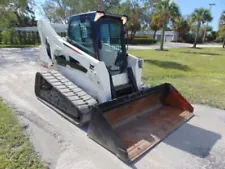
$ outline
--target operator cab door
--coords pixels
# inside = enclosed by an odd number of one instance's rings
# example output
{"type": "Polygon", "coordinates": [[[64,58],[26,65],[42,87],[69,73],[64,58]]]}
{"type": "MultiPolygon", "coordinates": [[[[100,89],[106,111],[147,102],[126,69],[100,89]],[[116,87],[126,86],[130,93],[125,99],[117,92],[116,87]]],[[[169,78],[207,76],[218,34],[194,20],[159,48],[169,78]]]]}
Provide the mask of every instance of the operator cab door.
{"type": "Polygon", "coordinates": [[[123,30],[122,29],[122,25],[121,20],[113,19],[105,17],[103,17],[100,19],[95,23],[96,37],[98,49],[98,56],[99,60],[104,62],[109,71],[112,75],[119,74],[121,73],[121,67],[120,63],[122,62],[122,56],[124,53],[122,43],[123,42],[122,35],[123,30]]]}
{"type": "Polygon", "coordinates": [[[95,46],[94,44],[93,35],[92,24],[88,16],[76,16],[70,21],[68,34],[69,38],[69,42],[74,46],[80,49],[91,56],[96,58],[95,46]]]}

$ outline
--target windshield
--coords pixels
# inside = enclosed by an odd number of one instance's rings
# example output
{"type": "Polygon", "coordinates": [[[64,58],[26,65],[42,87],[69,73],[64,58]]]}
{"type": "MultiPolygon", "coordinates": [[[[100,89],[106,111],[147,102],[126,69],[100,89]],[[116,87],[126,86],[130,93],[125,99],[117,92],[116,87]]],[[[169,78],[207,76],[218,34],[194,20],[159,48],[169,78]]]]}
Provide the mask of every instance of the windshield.
{"type": "Polygon", "coordinates": [[[70,38],[72,41],[73,45],[79,48],[87,53],[92,56],[94,56],[95,51],[94,50],[92,34],[92,30],[91,23],[88,19],[86,19],[81,22],[80,20],[73,20],[70,25],[70,30],[69,34],[70,38]]]}
{"type": "Polygon", "coordinates": [[[121,70],[120,67],[121,66],[120,64],[122,61],[122,55],[126,52],[124,51],[125,47],[125,45],[123,48],[124,43],[123,34],[123,29],[122,31],[123,26],[121,21],[113,19],[107,18],[103,18],[99,20],[97,24],[99,29],[98,32],[98,40],[100,40],[101,46],[99,49],[99,60],[104,61],[107,67],[110,71],[114,71],[114,73],[121,70]]]}
{"type": "Polygon", "coordinates": [[[124,33],[122,21],[120,18],[112,17],[105,16],[96,21],[93,21],[92,17],[88,15],[78,16],[73,17],[70,21],[69,26],[68,36],[69,36],[68,40],[71,44],[80,49],[91,56],[104,62],[110,73],[115,74],[122,73],[125,68],[127,64],[125,43],[124,40],[124,33]]]}

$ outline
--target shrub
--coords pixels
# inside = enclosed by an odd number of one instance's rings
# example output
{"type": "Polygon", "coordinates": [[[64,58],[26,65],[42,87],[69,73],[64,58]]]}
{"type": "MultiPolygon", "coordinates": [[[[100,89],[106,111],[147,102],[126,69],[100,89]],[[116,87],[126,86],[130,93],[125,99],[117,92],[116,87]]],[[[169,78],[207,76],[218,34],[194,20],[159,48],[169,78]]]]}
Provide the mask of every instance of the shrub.
{"type": "Polygon", "coordinates": [[[33,32],[29,31],[29,32],[24,31],[10,30],[6,30],[8,31],[4,31],[0,32],[1,33],[0,40],[0,45],[2,42],[2,44],[19,45],[35,45],[40,43],[40,39],[38,33],[39,32],[33,32]]]}
{"type": "Polygon", "coordinates": [[[10,32],[8,31],[3,31],[1,32],[2,38],[2,43],[4,44],[8,44],[10,41],[10,32]]]}
{"type": "Polygon", "coordinates": [[[136,34],[135,39],[137,38],[146,39],[153,39],[153,35],[137,35],[136,34]]]}
{"type": "Polygon", "coordinates": [[[2,31],[0,29],[0,45],[2,42],[2,31]]]}
{"type": "MultiPolygon", "coordinates": [[[[184,35],[183,40],[185,43],[194,43],[195,37],[195,35],[191,33],[187,33],[189,34],[184,35]]],[[[197,43],[200,44],[202,43],[202,38],[200,35],[197,39],[197,43]]]]}
{"type": "Polygon", "coordinates": [[[38,45],[17,45],[19,44],[15,45],[6,44],[8,45],[4,44],[0,44],[0,48],[25,48],[38,47],[38,45]]]}
{"type": "Polygon", "coordinates": [[[216,43],[222,43],[223,42],[223,38],[222,37],[218,37],[213,41],[216,43]]]}
{"type": "Polygon", "coordinates": [[[184,41],[180,39],[176,40],[171,40],[171,42],[180,43],[182,43],[184,41]]]}
{"type": "Polygon", "coordinates": [[[140,38],[135,38],[133,39],[127,39],[127,43],[129,44],[136,45],[147,45],[154,44],[158,41],[154,39],[140,38]]]}

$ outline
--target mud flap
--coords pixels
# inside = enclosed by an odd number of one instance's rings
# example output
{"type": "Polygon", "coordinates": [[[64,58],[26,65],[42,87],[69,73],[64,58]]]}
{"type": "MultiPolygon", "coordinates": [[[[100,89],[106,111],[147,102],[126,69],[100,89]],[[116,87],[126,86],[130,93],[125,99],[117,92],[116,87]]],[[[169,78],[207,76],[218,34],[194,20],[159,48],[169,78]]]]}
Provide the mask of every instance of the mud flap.
{"type": "Polygon", "coordinates": [[[101,104],[92,112],[92,114],[88,130],[88,136],[95,141],[113,153],[126,163],[132,162],[165,138],[172,132],[193,116],[193,108],[171,84],[166,83],[155,87],[123,97],[101,104]]]}

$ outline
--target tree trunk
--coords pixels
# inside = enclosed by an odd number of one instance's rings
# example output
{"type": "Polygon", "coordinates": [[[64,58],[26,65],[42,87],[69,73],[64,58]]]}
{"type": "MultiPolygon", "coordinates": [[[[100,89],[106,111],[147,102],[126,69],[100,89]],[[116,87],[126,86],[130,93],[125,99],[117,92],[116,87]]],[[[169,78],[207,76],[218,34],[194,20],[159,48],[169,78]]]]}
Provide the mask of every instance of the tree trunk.
{"type": "Polygon", "coordinates": [[[136,33],[136,31],[131,31],[131,39],[132,41],[135,37],[136,33]]]}
{"type": "Polygon", "coordinates": [[[106,10],[104,8],[104,0],[101,0],[99,6],[98,4],[98,8],[101,12],[102,11],[106,10]]]}
{"type": "Polygon", "coordinates": [[[162,28],[161,39],[160,50],[163,50],[164,48],[163,49],[164,45],[164,41],[165,31],[166,26],[166,22],[165,20],[162,28]]]}
{"type": "Polygon", "coordinates": [[[196,48],[197,44],[197,42],[199,31],[201,24],[199,23],[197,27],[197,31],[195,36],[195,40],[194,43],[193,48],[196,48]]]}
{"type": "Polygon", "coordinates": [[[154,40],[156,37],[156,32],[158,31],[154,31],[153,38],[154,40]]]}
{"type": "Polygon", "coordinates": [[[223,48],[225,48],[225,37],[223,40],[223,48]]]}
{"type": "Polygon", "coordinates": [[[205,42],[207,33],[207,28],[205,28],[203,36],[203,44],[205,42]]]}

